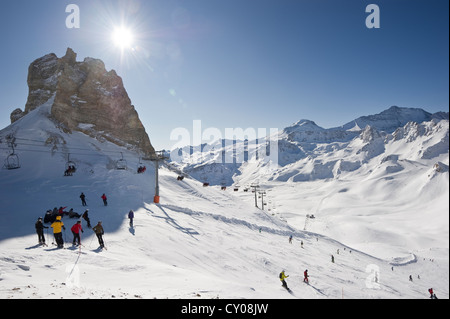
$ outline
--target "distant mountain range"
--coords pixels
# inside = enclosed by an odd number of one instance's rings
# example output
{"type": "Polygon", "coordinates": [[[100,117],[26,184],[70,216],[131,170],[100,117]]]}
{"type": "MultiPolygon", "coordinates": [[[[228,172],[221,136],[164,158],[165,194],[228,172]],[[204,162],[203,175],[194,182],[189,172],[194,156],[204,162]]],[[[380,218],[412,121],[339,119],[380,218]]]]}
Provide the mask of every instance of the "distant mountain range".
{"type": "Polygon", "coordinates": [[[238,141],[220,140],[208,145],[189,146],[172,151],[172,154],[181,155],[171,164],[177,169],[197,179],[211,184],[226,185],[241,184],[244,179],[252,180],[259,179],[286,181],[303,181],[338,178],[343,172],[356,172],[366,163],[378,156],[390,157],[390,145],[402,143],[406,145],[416,140],[414,147],[401,148],[405,154],[395,154],[395,158],[408,158],[413,160],[436,159],[443,154],[448,154],[448,130],[449,112],[430,113],[418,108],[408,108],[393,106],[378,114],[360,117],[339,127],[324,129],[311,120],[301,120],[271,136],[254,141],[238,141]],[[270,146],[272,154],[270,166],[266,158],[270,146]],[[411,155],[411,149],[416,149],[415,153],[411,155]],[[274,157],[274,150],[278,153],[274,157]],[[272,162],[275,157],[276,163],[272,162]]]}

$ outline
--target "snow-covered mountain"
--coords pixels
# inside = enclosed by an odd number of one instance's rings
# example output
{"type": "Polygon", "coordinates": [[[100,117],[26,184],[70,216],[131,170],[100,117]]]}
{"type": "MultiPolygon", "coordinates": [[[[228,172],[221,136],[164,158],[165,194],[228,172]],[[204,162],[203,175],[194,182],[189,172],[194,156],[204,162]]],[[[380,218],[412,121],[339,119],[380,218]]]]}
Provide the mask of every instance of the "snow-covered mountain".
{"type": "Polygon", "coordinates": [[[379,114],[361,117],[340,127],[325,129],[310,120],[301,120],[271,136],[255,141],[225,141],[219,141],[212,145],[194,146],[173,150],[172,154],[181,155],[174,157],[173,165],[196,179],[218,185],[228,185],[250,183],[243,176],[248,175],[247,168],[251,167],[253,179],[288,181],[302,181],[339,178],[342,172],[356,172],[376,156],[387,157],[391,155],[389,146],[402,144],[409,145],[414,138],[417,154],[394,154],[406,159],[415,159],[419,157],[439,160],[439,156],[448,154],[448,113],[441,112],[432,114],[421,109],[403,108],[394,106],[379,114]],[[267,169],[267,161],[266,156],[270,142],[275,146],[277,168],[270,162],[271,169],[267,169]],[[222,161],[225,157],[236,159],[231,161],[222,161]]]}
{"type": "MultiPolygon", "coordinates": [[[[159,171],[161,204],[154,204],[155,174],[153,163],[142,160],[139,154],[104,140],[98,140],[79,132],[69,133],[59,128],[48,116],[52,104],[50,100],[0,132],[0,153],[7,163],[13,151],[7,137],[14,133],[15,141],[14,152],[21,168],[0,170],[0,298],[169,298],[173,299],[226,298],[427,298],[431,286],[439,298],[449,298],[448,151],[448,120],[409,123],[390,133],[367,127],[337,141],[325,143],[329,133],[310,122],[303,121],[277,134],[282,164],[276,168],[255,158],[258,147],[247,145],[249,160],[235,167],[235,174],[218,165],[203,168],[212,183],[230,175],[236,188],[203,187],[203,181],[190,178],[178,181],[181,166],[163,165],[159,171]],[[97,239],[83,219],[82,250],[71,246],[72,236],[69,229],[77,220],[64,216],[66,249],[60,250],[52,245],[51,230],[45,233],[49,247],[38,246],[33,223],[49,209],[62,206],[82,214],[84,209],[79,198],[81,191],[86,194],[91,224],[103,221],[107,251],[98,249],[97,239]],[[286,280],[293,294],[282,289],[278,275],[283,268],[290,277],[286,280]],[[243,190],[249,182],[259,182],[261,194],[243,190]],[[77,166],[74,176],[63,176],[69,160],[77,166]],[[127,214],[130,209],[135,210],[134,228],[128,225],[127,214]],[[309,269],[309,285],[303,284],[303,271],[309,269]],[[118,160],[125,160],[127,169],[117,170],[118,160]],[[137,168],[144,165],[148,168],[145,174],[137,174],[137,168]],[[107,193],[109,205],[105,207],[100,196],[107,193]],[[302,141],[301,130],[306,137],[312,132],[311,140],[302,141]],[[287,239],[293,235],[292,245],[287,239]]],[[[209,150],[209,157],[215,157],[215,151],[209,150]]]]}

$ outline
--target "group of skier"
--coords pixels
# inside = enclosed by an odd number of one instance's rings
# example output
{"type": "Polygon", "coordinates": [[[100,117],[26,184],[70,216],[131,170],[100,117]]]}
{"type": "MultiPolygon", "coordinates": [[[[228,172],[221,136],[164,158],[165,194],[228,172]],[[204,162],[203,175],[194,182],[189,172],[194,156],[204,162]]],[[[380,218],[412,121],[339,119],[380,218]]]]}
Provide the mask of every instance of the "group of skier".
{"type": "MultiPolygon", "coordinates": [[[[285,270],[281,270],[283,271],[279,274],[279,277],[283,287],[289,291],[290,291],[285,280],[285,279],[289,277],[290,276],[285,274],[285,270]]],[[[307,268],[304,272],[304,275],[303,282],[309,284],[309,278],[308,271],[307,268]]]]}
{"type": "MultiPolygon", "coordinates": [[[[281,282],[283,287],[290,292],[291,292],[290,288],[288,288],[287,284],[285,280],[285,279],[289,277],[290,276],[285,274],[285,270],[281,270],[283,271],[279,274],[279,278],[281,282]]],[[[307,284],[309,284],[309,276],[307,268],[304,272],[303,282],[307,284]]],[[[429,299],[438,299],[432,288],[431,287],[428,291],[430,295],[429,299]]],[[[292,244],[293,240],[292,234],[289,238],[289,243],[292,244]]],[[[331,262],[334,263],[334,255],[331,255],[331,262]]],[[[408,280],[412,281],[412,276],[410,275],[408,280]]],[[[303,249],[303,241],[301,241],[301,246],[303,249]]],[[[339,254],[340,250],[338,248],[337,250],[337,254],[339,254]]],[[[316,238],[317,240],[318,242],[318,238],[316,238]]],[[[350,252],[351,254],[351,249],[350,252]]],[[[392,269],[393,271],[393,266],[392,269]]]]}
{"type": "MultiPolygon", "coordinates": [[[[68,213],[64,211],[65,207],[61,207],[57,209],[47,211],[46,218],[39,217],[35,224],[35,227],[38,237],[39,244],[47,246],[45,240],[44,229],[52,228],[55,241],[58,248],[63,248],[64,244],[63,233],[66,229],[62,219],[63,215],[67,215],[71,218],[80,218],[71,228],[71,231],[73,235],[73,245],[81,245],[81,238],[80,233],[84,233],[82,225],[82,218],[87,222],[87,227],[92,229],[97,236],[100,248],[104,248],[105,244],[103,239],[104,231],[101,220],[95,227],[92,228],[89,218],[89,208],[81,215],[73,212],[73,209],[68,213]],[[51,223],[50,227],[45,226],[45,223],[51,223]]],[[[84,193],[81,193],[80,197],[83,207],[87,206],[86,197],[84,193]]],[[[104,206],[107,206],[107,198],[105,194],[101,196],[104,206]]]]}
{"type": "MultiPolygon", "coordinates": [[[[35,224],[35,227],[38,237],[39,244],[47,246],[45,240],[44,229],[52,228],[55,241],[58,248],[63,248],[64,244],[63,233],[66,229],[61,217],[65,216],[64,209],[67,207],[61,207],[59,210],[55,208],[55,212],[51,211],[47,212],[53,218],[47,218],[43,220],[43,218],[39,217],[35,224]],[[46,223],[51,223],[50,227],[45,226],[46,223]]],[[[96,226],[92,228],[89,217],[89,209],[86,209],[82,215],[76,214],[67,214],[72,218],[80,218],[70,229],[73,235],[73,239],[72,243],[75,247],[81,245],[81,237],[80,233],[84,233],[82,225],[82,219],[86,221],[88,228],[93,230],[97,237],[101,249],[105,248],[105,244],[103,239],[104,231],[101,220],[98,222],[96,226]]],[[[130,210],[128,217],[130,221],[130,227],[133,227],[134,212],[130,210]]],[[[82,202],[82,206],[87,206],[86,197],[84,193],[81,193],[80,198],[82,202]]],[[[105,206],[108,205],[106,196],[104,193],[101,197],[105,206]]]]}
{"type": "MultiPolygon", "coordinates": [[[[63,248],[64,246],[63,231],[67,231],[61,216],[57,216],[55,221],[51,223],[50,227],[45,226],[42,217],[39,217],[35,224],[35,227],[38,237],[39,244],[42,245],[47,246],[44,234],[44,229],[52,228],[55,241],[58,248],[63,248]]],[[[84,233],[81,218],[71,227],[71,231],[73,235],[73,239],[72,244],[75,246],[81,245],[81,238],[80,233],[84,233]]],[[[100,248],[104,248],[104,242],[102,237],[104,234],[104,230],[102,226],[102,222],[100,220],[97,225],[92,228],[96,235],[100,244],[100,248]]],[[[86,220],[88,228],[91,228],[90,221],[88,215],[88,209],[81,217],[86,220]]]]}

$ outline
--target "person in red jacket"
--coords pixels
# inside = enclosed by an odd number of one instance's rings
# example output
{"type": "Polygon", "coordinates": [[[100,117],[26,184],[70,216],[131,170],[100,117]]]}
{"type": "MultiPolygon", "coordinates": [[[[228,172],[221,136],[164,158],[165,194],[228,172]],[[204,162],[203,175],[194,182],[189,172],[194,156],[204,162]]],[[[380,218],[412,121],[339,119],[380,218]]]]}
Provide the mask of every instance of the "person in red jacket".
{"type": "Polygon", "coordinates": [[[309,283],[308,276],[309,278],[308,271],[309,270],[305,270],[304,273],[304,281],[305,283],[309,283]]]}
{"type": "Polygon", "coordinates": [[[73,234],[74,238],[73,240],[73,244],[74,246],[77,245],[76,243],[77,241],[79,246],[81,244],[80,231],[83,232],[84,232],[82,228],[81,221],[79,221],[74,225],[72,226],[71,230],[73,234]]]}
{"type": "Polygon", "coordinates": [[[105,194],[104,193],[101,197],[103,201],[105,207],[106,206],[108,205],[107,202],[107,198],[105,194]]]}
{"type": "Polygon", "coordinates": [[[58,211],[58,215],[62,217],[63,216],[65,212],[64,209],[68,208],[66,207],[60,207],[58,211]]]}

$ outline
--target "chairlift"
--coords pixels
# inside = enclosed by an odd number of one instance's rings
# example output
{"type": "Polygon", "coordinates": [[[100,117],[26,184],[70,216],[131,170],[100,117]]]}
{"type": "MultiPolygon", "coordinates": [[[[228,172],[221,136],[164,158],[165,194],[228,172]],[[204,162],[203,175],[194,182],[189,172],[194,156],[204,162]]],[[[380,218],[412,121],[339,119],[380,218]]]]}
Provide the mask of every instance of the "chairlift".
{"type": "Polygon", "coordinates": [[[139,164],[138,162],[137,172],[138,174],[142,174],[146,172],[146,166],[141,162],[141,158],[139,158],[139,164]]]}
{"type": "Polygon", "coordinates": [[[68,155],[68,160],[66,164],[65,176],[72,176],[72,174],[76,172],[77,168],[77,166],[75,162],[70,160],[70,152],[68,155]]]}
{"type": "Polygon", "coordinates": [[[126,170],[127,168],[127,164],[126,160],[124,160],[122,151],[121,154],[122,158],[116,162],[116,169],[119,170],[126,170]]]}
{"type": "Polygon", "coordinates": [[[9,170],[19,169],[21,167],[20,164],[19,157],[16,153],[15,155],[15,145],[16,147],[15,140],[15,136],[14,138],[13,136],[8,139],[8,146],[12,148],[12,153],[6,158],[4,167],[9,170]]]}
{"type": "Polygon", "coordinates": [[[19,169],[21,167],[18,155],[13,152],[13,153],[8,156],[5,161],[5,168],[9,170],[19,169]]]}

